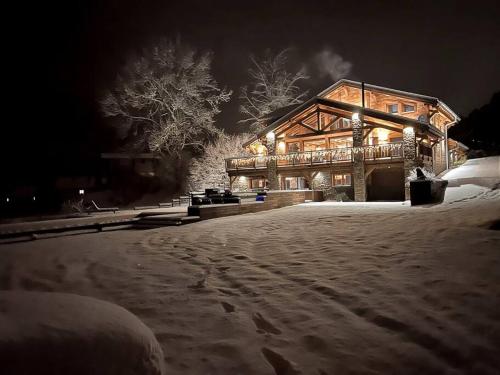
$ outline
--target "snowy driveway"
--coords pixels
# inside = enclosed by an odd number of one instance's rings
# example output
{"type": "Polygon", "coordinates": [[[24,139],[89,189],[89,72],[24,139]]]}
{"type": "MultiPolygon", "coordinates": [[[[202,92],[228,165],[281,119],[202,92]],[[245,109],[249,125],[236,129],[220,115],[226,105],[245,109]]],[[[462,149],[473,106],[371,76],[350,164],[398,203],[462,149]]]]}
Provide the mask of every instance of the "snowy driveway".
{"type": "Polygon", "coordinates": [[[259,213],[215,219],[181,227],[173,227],[144,231],[124,231],[56,238],[0,247],[1,288],[73,292],[112,301],[134,312],[153,330],[163,347],[170,373],[179,374],[372,374],[473,373],[494,374],[500,366],[497,350],[500,346],[500,233],[486,228],[500,213],[500,200],[486,194],[477,199],[427,208],[414,208],[397,203],[347,204],[335,203],[307,204],[259,213]]]}

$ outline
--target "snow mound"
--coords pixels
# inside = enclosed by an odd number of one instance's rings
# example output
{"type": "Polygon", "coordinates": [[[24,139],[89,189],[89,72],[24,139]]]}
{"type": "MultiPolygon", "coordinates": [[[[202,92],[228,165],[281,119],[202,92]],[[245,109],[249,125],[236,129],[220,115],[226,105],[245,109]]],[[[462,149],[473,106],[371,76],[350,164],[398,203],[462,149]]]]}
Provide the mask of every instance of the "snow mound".
{"type": "Polygon", "coordinates": [[[84,375],[90,374],[151,375],[161,375],[165,373],[162,350],[151,330],[142,323],[137,317],[121,307],[110,303],[92,298],[69,294],[57,293],[10,291],[0,291],[0,360],[3,374],[18,374],[57,375],[61,374],[84,375]]]}
{"type": "Polygon", "coordinates": [[[467,184],[472,184],[492,188],[500,184],[500,156],[493,156],[491,157],[472,159],[467,161],[459,167],[444,172],[440,177],[443,179],[448,180],[450,187],[454,187],[467,184]]]}
{"type": "Polygon", "coordinates": [[[444,202],[449,203],[460,202],[475,199],[500,199],[500,191],[498,188],[500,185],[500,156],[490,157],[468,160],[460,167],[446,171],[441,176],[442,179],[448,180],[449,185],[445,193],[444,202]]]}

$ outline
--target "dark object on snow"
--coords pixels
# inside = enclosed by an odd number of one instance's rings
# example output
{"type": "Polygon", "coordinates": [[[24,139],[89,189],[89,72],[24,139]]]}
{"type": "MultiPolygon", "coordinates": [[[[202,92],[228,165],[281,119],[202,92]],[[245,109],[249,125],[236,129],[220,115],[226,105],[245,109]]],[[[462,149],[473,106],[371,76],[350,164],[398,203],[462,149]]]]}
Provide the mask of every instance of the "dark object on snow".
{"type": "Polygon", "coordinates": [[[240,203],[241,199],[239,196],[233,195],[230,190],[226,190],[222,193],[217,189],[205,189],[205,193],[191,193],[191,203],[194,207],[194,205],[219,204],[236,203],[240,203]]]}
{"type": "Polygon", "coordinates": [[[261,201],[261,202],[265,201],[266,195],[267,197],[267,192],[265,191],[261,191],[257,192],[256,202],[257,201],[261,201]]]}
{"type": "Polygon", "coordinates": [[[92,199],[90,208],[86,211],[91,212],[111,212],[116,213],[114,212],[119,211],[119,208],[117,207],[100,207],[96,204],[94,200],[93,201],[92,199]]]}
{"type": "Polygon", "coordinates": [[[194,205],[203,205],[212,204],[212,203],[211,199],[203,196],[194,196],[193,195],[191,204],[194,205]]]}
{"type": "Polygon", "coordinates": [[[410,191],[411,205],[418,205],[438,203],[442,203],[444,198],[446,188],[448,184],[448,181],[436,178],[430,178],[426,177],[420,168],[417,168],[417,178],[411,181],[410,182],[410,191]]]}
{"type": "Polygon", "coordinates": [[[419,179],[425,179],[425,175],[424,174],[420,168],[418,168],[416,169],[417,179],[421,180],[419,179]]]}

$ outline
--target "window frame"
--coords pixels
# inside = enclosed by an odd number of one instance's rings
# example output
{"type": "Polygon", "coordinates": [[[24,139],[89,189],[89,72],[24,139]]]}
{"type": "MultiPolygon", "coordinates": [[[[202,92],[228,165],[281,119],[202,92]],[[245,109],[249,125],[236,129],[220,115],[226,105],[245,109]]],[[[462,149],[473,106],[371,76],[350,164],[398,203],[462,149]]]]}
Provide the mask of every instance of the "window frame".
{"type": "Polygon", "coordinates": [[[337,174],[332,173],[332,185],[333,187],[340,186],[348,187],[346,186],[352,186],[352,174],[350,173],[343,173],[337,174]],[[336,184],[336,176],[342,176],[341,178],[342,182],[340,184],[336,184]],[[347,183],[347,179],[349,179],[349,183],[347,183]]]}
{"type": "Polygon", "coordinates": [[[400,112],[399,103],[397,102],[386,103],[386,109],[388,113],[393,114],[399,114],[400,112]],[[390,111],[390,107],[392,106],[396,106],[396,112],[394,112],[390,111]]]}
{"type": "Polygon", "coordinates": [[[412,113],[416,112],[417,108],[416,103],[410,102],[403,102],[402,105],[402,112],[400,113],[404,114],[408,113],[412,113]],[[414,108],[410,111],[405,111],[405,106],[411,106],[414,108]]]}

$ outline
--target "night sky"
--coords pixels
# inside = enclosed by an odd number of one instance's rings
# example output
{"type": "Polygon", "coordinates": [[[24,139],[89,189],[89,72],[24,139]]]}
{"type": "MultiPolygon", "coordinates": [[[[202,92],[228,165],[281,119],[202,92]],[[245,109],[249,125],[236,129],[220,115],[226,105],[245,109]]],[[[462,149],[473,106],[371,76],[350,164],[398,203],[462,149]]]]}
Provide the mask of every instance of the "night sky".
{"type": "Polygon", "coordinates": [[[26,5],[16,11],[17,22],[6,36],[10,39],[8,59],[13,68],[5,78],[12,89],[7,102],[8,121],[4,119],[4,133],[2,137],[2,166],[5,174],[11,173],[17,179],[41,178],[46,170],[61,174],[72,173],[76,165],[91,168],[90,157],[113,147],[112,136],[101,119],[96,101],[107,86],[111,84],[129,54],[138,51],[160,37],[181,37],[183,41],[203,51],[214,51],[213,73],[220,86],[226,86],[235,92],[232,101],[222,107],[223,112],[217,119],[218,125],[230,131],[238,131],[238,92],[240,86],[247,83],[248,55],[252,53],[259,55],[269,48],[275,51],[292,46],[291,69],[305,65],[311,77],[303,86],[313,95],[333,82],[334,78],[325,72],[324,61],[350,68],[347,78],[439,97],[459,113],[465,115],[475,108],[488,102],[492,94],[500,89],[500,4],[496,1],[279,1],[148,1],[102,0],[89,2],[67,1],[60,4],[26,5]]]}

